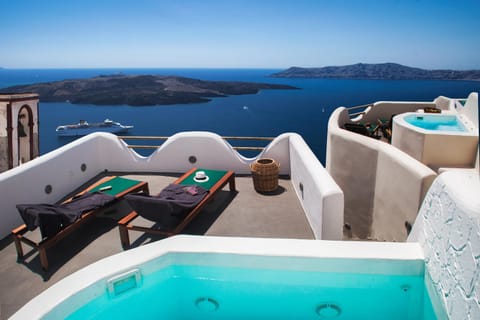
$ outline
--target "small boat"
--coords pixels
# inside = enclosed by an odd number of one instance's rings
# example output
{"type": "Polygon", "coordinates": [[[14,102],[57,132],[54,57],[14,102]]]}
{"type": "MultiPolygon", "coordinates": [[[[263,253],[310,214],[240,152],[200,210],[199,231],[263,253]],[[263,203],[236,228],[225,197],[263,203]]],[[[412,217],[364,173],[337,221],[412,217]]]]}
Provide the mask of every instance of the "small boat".
{"type": "Polygon", "coordinates": [[[116,134],[119,133],[125,133],[129,130],[133,128],[133,126],[127,125],[123,125],[118,122],[113,121],[109,119],[105,119],[103,122],[97,123],[91,123],[91,124],[84,120],[80,120],[78,124],[61,125],[56,128],[57,136],[83,136],[95,132],[107,132],[116,134]]]}

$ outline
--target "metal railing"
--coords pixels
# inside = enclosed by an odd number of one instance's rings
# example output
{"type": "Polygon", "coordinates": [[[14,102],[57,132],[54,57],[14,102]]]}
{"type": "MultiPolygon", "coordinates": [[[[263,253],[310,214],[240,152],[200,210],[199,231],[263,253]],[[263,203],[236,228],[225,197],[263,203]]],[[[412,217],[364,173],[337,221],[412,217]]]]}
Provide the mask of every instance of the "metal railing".
{"type": "MultiPolygon", "coordinates": [[[[233,148],[238,151],[258,151],[260,152],[264,150],[265,146],[269,143],[275,139],[272,137],[253,137],[247,136],[243,137],[239,136],[222,136],[222,139],[229,141],[256,141],[257,146],[242,146],[232,145],[233,148]],[[259,146],[257,145],[261,143],[266,144],[263,146],[259,146]]],[[[127,144],[128,148],[137,149],[157,149],[162,145],[134,144],[130,144],[125,140],[144,140],[165,141],[170,137],[166,136],[118,136],[119,139],[125,141],[127,144]]]]}
{"type": "Polygon", "coordinates": [[[356,106],[348,108],[347,109],[348,113],[350,118],[354,118],[360,115],[366,114],[365,113],[365,109],[367,109],[369,107],[373,106],[373,104],[365,104],[363,105],[356,106]],[[357,110],[361,110],[362,111],[353,112],[357,110]]]}

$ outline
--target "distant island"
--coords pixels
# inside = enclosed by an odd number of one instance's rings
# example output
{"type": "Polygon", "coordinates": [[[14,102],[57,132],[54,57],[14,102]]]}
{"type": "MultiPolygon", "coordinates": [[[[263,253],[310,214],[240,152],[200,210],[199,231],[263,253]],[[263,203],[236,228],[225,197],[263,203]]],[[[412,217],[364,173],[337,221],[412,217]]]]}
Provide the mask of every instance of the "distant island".
{"type": "Polygon", "coordinates": [[[461,80],[480,81],[480,70],[468,70],[464,71],[450,70],[428,70],[410,67],[394,63],[369,64],[359,63],[357,64],[342,66],[332,66],[317,68],[312,68],[292,67],[288,69],[271,75],[271,77],[292,78],[328,78],[351,79],[367,79],[390,80],[461,80]]]}
{"type": "Polygon", "coordinates": [[[0,89],[0,93],[18,93],[31,92],[39,94],[41,102],[69,102],[73,104],[120,105],[142,106],[182,104],[208,102],[212,97],[223,97],[231,95],[254,94],[263,89],[299,89],[292,86],[275,84],[223,81],[207,81],[189,78],[173,76],[143,75],[102,75],[95,78],[67,80],[26,85],[21,85],[0,89]]]}

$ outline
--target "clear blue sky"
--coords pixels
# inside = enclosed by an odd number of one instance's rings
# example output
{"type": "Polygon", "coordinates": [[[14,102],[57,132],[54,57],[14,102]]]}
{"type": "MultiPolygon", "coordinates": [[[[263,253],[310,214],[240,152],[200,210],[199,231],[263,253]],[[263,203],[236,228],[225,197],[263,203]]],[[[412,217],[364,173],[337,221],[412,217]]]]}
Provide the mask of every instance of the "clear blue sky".
{"type": "Polygon", "coordinates": [[[241,0],[0,0],[0,66],[11,68],[54,68],[143,67],[176,68],[180,67],[211,68],[285,68],[291,66],[313,66],[342,65],[360,62],[370,63],[391,62],[431,69],[480,69],[480,0],[241,0]]]}

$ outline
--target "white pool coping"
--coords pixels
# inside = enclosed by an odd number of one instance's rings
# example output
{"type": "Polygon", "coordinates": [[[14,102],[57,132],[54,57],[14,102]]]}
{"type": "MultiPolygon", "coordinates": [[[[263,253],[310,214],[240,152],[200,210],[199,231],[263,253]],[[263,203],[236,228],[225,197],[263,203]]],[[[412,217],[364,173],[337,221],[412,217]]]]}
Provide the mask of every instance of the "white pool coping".
{"type": "Polygon", "coordinates": [[[191,254],[200,265],[239,265],[257,267],[276,267],[276,269],[301,269],[321,271],[369,273],[383,273],[403,275],[424,275],[424,254],[418,243],[406,243],[347,241],[304,240],[195,236],[181,235],[162,240],[103,259],[84,268],[68,276],[34,298],[13,315],[10,319],[40,319],[44,317],[59,304],[71,296],[91,286],[105,287],[106,280],[135,268],[149,272],[143,266],[160,266],[177,263],[188,263],[191,259],[184,260],[185,254],[191,254]],[[277,258],[286,258],[290,262],[278,266],[277,258]],[[148,263],[166,256],[168,261],[148,263]],[[267,261],[275,257],[276,264],[267,261]],[[258,261],[259,265],[251,265],[258,261]],[[232,259],[233,255],[239,259],[232,259]],[[202,262],[198,258],[204,257],[202,262]],[[213,255],[217,259],[211,259],[213,255]]]}

